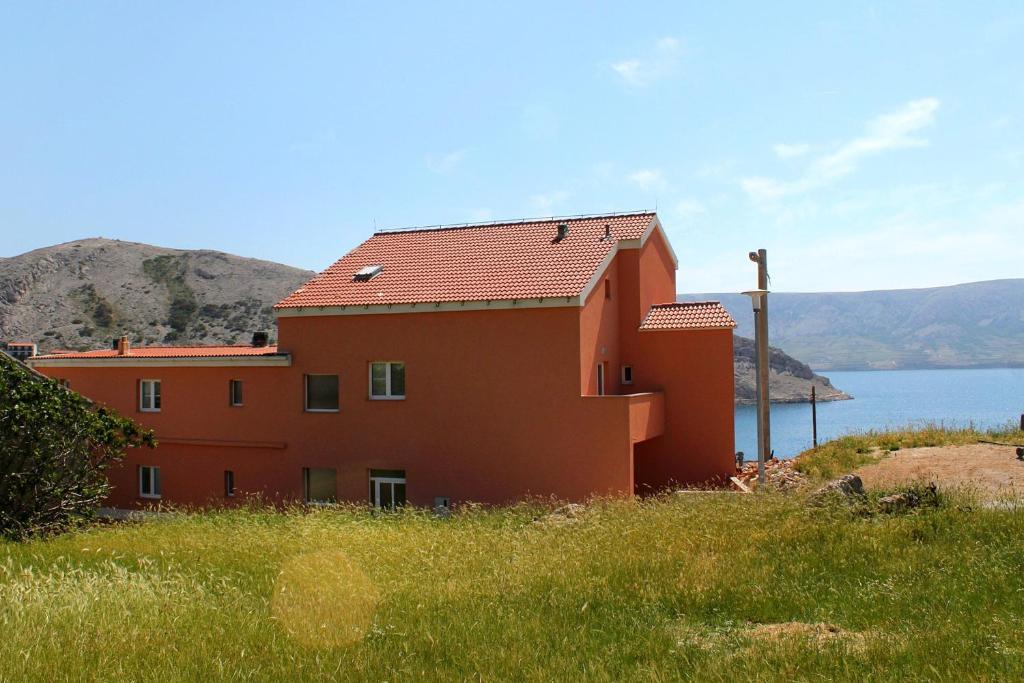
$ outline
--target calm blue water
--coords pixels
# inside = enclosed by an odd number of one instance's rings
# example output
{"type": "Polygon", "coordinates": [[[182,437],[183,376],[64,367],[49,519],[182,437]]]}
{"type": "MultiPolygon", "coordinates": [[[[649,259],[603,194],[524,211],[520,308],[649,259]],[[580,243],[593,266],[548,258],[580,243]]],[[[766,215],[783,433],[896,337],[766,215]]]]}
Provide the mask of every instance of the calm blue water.
{"type": "MultiPolygon", "coordinates": [[[[818,442],[853,432],[932,422],[961,427],[970,423],[980,427],[1002,426],[1009,422],[1018,423],[1024,408],[1024,368],[1008,369],[871,371],[826,372],[834,386],[854,396],[854,400],[818,404],[818,442]]],[[[772,404],[771,409],[771,427],[772,447],[777,457],[791,457],[812,445],[810,404],[772,404]]],[[[742,450],[748,460],[756,460],[756,422],[754,406],[736,406],[736,450],[742,450]]]]}

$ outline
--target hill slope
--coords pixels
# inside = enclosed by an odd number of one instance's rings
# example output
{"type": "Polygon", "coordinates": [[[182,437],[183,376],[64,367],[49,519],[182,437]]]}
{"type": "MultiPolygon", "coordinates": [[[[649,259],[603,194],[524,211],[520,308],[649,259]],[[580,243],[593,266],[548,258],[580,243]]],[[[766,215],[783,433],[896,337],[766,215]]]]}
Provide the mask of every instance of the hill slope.
{"type": "Polygon", "coordinates": [[[0,260],[0,340],[26,339],[37,342],[42,350],[103,348],[124,331],[139,343],[246,343],[254,329],[274,330],[271,306],[305,282],[314,273],[282,265],[208,250],[188,251],[96,238],[56,245],[0,260]]]}
{"type": "MultiPolygon", "coordinates": [[[[838,293],[771,293],[769,315],[771,343],[806,361],[811,367],[822,370],[1024,366],[1024,279],[1006,279],[934,288],[838,293]]],[[[749,299],[736,293],[682,295],[679,300],[719,299],[739,323],[738,334],[753,336],[749,299]]]]}
{"type": "MultiPolygon", "coordinates": [[[[770,347],[769,362],[770,370],[769,391],[772,402],[787,403],[808,402],[812,384],[815,388],[817,400],[824,401],[844,400],[852,397],[833,386],[828,378],[814,373],[809,366],[793,358],[777,348],[770,347]]],[[[734,374],[736,403],[751,404],[756,402],[755,365],[755,349],[753,340],[734,334],[734,374]]]]}

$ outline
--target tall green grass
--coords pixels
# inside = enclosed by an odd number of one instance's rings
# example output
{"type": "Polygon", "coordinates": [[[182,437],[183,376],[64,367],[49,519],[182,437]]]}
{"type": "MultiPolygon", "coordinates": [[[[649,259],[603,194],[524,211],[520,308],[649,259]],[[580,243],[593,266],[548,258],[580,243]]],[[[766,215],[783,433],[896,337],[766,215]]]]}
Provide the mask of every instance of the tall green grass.
{"type": "Polygon", "coordinates": [[[1009,424],[1004,427],[990,430],[979,430],[972,426],[960,427],[948,427],[941,425],[930,424],[922,426],[910,426],[898,429],[871,431],[848,435],[826,442],[797,456],[795,467],[801,472],[822,479],[828,479],[847,473],[860,466],[877,462],[891,453],[902,449],[923,447],[973,444],[984,440],[1024,444],[1024,431],[1020,431],[1016,425],[1009,424]]]}
{"type": "Polygon", "coordinates": [[[0,681],[135,680],[551,681],[1024,679],[1024,509],[989,510],[962,498],[907,516],[857,516],[842,508],[807,508],[798,496],[711,493],[668,496],[643,501],[597,500],[575,518],[548,517],[542,505],[470,511],[442,520],[417,511],[378,516],[356,509],[276,512],[252,509],[176,515],[135,524],[93,528],[49,540],[0,545],[0,681]]]}

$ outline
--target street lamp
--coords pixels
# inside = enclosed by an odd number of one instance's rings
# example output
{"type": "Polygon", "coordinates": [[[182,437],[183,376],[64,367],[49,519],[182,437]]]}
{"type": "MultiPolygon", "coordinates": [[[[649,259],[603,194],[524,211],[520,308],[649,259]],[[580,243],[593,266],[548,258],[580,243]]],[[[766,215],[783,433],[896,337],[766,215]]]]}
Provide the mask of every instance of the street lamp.
{"type": "Polygon", "coordinates": [[[768,455],[765,451],[765,430],[764,419],[767,411],[766,400],[768,395],[767,388],[767,339],[763,338],[761,331],[760,317],[762,313],[763,305],[767,298],[768,290],[764,289],[757,289],[743,292],[742,294],[750,297],[754,318],[755,342],[755,378],[757,409],[757,438],[758,480],[759,490],[763,491],[766,483],[765,468],[765,462],[768,455]]]}

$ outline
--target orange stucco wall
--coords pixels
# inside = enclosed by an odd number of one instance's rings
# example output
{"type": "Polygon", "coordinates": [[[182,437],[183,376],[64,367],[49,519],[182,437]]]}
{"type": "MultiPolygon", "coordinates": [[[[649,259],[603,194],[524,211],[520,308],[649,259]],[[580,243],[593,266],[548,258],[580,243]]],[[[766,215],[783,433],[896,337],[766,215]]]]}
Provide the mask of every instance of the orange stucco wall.
{"type": "Polygon", "coordinates": [[[732,331],[639,332],[638,325],[651,304],[674,300],[675,271],[667,245],[657,230],[641,249],[620,250],[583,306],[418,313],[280,317],[277,346],[291,357],[291,367],[38,367],[45,374],[70,380],[72,388],[149,426],[165,441],[154,451],[136,450],[110,476],[115,488],[110,503],[123,508],[151,503],[138,497],[137,468],[142,464],[160,466],[164,500],[180,504],[238,502],[254,492],[277,501],[303,498],[303,467],[335,468],[339,500],[366,501],[369,469],[406,470],[408,501],[430,506],[437,496],[499,504],[533,494],[570,499],[648,491],[672,482],[693,482],[725,477],[733,469],[732,331]],[[406,399],[384,401],[369,399],[369,362],[400,361],[406,365],[406,399]],[[308,374],[337,374],[340,382],[338,413],[304,412],[304,377],[308,374]],[[139,413],[137,382],[143,378],[162,380],[162,412],[139,413]],[[228,383],[233,378],[244,382],[244,407],[229,406],[228,383]],[[237,496],[227,502],[223,489],[224,470],[234,471],[237,496]],[[596,364],[607,363],[606,397],[597,397],[596,364]],[[629,387],[620,383],[622,363],[632,364],[634,381],[629,387]],[[610,282],[611,298],[605,296],[604,278],[610,282]]]}

